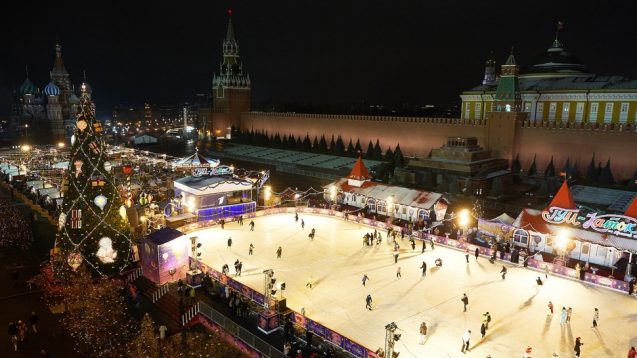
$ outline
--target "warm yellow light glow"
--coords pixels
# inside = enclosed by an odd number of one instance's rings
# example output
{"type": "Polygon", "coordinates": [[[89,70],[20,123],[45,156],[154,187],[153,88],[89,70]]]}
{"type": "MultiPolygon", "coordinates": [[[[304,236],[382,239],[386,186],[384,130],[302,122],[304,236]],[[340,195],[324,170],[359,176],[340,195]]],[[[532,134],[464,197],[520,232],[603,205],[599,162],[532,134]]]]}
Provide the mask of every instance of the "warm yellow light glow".
{"type": "Polygon", "coordinates": [[[557,246],[561,248],[561,249],[565,249],[567,245],[570,236],[568,230],[564,229],[561,229],[558,233],[556,239],[557,237],[557,246]]]}
{"type": "Polygon", "coordinates": [[[57,145],[58,148],[63,148],[65,147],[65,143],[63,142],[58,142],[57,145]]]}
{"type": "Polygon", "coordinates": [[[468,210],[466,209],[462,209],[458,214],[458,225],[460,225],[462,227],[466,227],[469,223],[469,218],[470,214],[468,210]]]}
{"type": "Polygon", "coordinates": [[[336,186],[332,185],[331,184],[329,188],[330,196],[330,197],[333,202],[336,198],[337,193],[337,189],[336,186]]]}
{"type": "Polygon", "coordinates": [[[140,216],[140,220],[142,223],[146,222],[147,219],[146,216],[140,216]]]}
{"type": "Polygon", "coordinates": [[[264,195],[264,200],[269,200],[271,196],[271,187],[269,186],[265,186],[264,195]]]}
{"type": "Polygon", "coordinates": [[[22,144],[21,149],[23,152],[27,152],[31,150],[31,146],[29,145],[23,145],[22,144]]]}

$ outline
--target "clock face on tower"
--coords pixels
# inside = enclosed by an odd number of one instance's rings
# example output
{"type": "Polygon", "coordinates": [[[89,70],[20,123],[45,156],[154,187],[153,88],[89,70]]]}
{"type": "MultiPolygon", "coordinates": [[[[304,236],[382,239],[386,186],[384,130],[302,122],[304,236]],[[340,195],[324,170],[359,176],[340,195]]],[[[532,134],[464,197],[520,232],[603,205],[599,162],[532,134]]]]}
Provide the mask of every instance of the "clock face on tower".
{"type": "Polygon", "coordinates": [[[77,123],[78,130],[79,129],[82,133],[87,127],[87,122],[83,120],[79,120],[77,123]]]}

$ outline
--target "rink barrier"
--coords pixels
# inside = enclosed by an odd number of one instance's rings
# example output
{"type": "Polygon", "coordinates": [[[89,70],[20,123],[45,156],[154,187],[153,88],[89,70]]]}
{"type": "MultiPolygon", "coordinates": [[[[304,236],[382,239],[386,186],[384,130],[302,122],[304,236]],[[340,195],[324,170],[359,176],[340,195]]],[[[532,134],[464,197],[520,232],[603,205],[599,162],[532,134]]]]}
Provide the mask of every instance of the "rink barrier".
{"type": "MultiPolygon", "coordinates": [[[[272,208],[250,213],[247,218],[252,218],[276,214],[285,214],[304,213],[321,215],[335,217],[380,229],[386,230],[391,227],[394,230],[400,232],[403,228],[389,223],[362,217],[352,214],[346,214],[340,211],[329,209],[302,207],[285,207],[283,208],[272,208]]],[[[416,231],[410,235],[412,238],[420,240],[429,240],[434,239],[435,243],[462,250],[468,249],[473,254],[475,247],[479,249],[480,255],[490,257],[492,254],[492,249],[480,246],[471,244],[442,236],[424,233],[420,231],[416,231]]],[[[629,290],[629,286],[627,282],[586,272],[582,281],[602,287],[627,293],[629,290]]],[[[577,279],[575,269],[529,258],[527,264],[528,268],[544,271],[544,266],[547,265],[551,274],[576,279],[577,279]]],[[[198,230],[207,227],[215,226],[217,223],[212,221],[195,223],[182,226],[179,230],[186,233],[198,230]]],[[[501,259],[498,254],[498,260],[502,261],[511,262],[509,252],[501,259]]]]}

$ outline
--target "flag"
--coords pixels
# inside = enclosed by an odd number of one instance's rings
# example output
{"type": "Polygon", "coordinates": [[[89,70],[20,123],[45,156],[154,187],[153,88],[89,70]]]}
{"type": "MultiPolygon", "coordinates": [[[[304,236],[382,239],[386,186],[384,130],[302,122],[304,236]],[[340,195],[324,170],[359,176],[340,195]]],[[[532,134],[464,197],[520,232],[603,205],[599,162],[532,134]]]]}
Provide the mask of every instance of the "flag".
{"type": "Polygon", "coordinates": [[[81,220],[81,209],[75,209],[71,210],[71,228],[76,229],[78,229],[82,227],[81,220]]]}

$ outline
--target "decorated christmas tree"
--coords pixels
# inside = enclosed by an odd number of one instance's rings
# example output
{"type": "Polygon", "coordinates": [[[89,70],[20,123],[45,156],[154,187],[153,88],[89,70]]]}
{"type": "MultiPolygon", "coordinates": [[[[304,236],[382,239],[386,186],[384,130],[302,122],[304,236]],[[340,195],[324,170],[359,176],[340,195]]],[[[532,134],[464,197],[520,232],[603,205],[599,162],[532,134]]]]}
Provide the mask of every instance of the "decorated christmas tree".
{"type": "Polygon", "coordinates": [[[72,140],[67,177],[63,184],[64,198],[63,209],[59,219],[59,230],[56,240],[56,272],[63,272],[69,269],[76,270],[82,265],[86,265],[88,269],[99,275],[110,275],[120,272],[126,268],[131,251],[130,229],[125,219],[125,215],[119,216],[122,203],[111,173],[112,164],[108,160],[105,151],[106,147],[101,135],[101,124],[96,120],[94,107],[83,83],[78,117],[72,140]]]}

